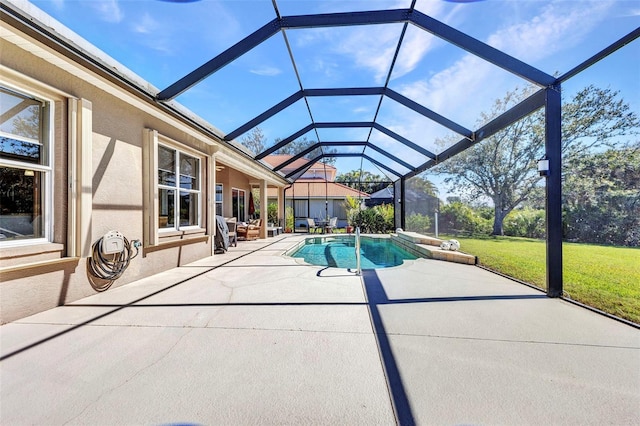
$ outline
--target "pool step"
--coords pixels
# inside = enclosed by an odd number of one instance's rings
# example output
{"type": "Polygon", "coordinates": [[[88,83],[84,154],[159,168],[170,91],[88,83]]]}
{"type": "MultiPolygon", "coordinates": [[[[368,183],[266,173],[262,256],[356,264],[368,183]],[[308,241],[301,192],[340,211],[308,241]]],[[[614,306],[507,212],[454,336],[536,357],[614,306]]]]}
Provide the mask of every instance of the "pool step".
{"type": "Polygon", "coordinates": [[[403,231],[391,235],[392,240],[409,252],[418,256],[433,259],[465,264],[475,265],[477,262],[475,256],[457,251],[444,250],[439,247],[443,240],[427,236],[413,232],[403,231]]]}

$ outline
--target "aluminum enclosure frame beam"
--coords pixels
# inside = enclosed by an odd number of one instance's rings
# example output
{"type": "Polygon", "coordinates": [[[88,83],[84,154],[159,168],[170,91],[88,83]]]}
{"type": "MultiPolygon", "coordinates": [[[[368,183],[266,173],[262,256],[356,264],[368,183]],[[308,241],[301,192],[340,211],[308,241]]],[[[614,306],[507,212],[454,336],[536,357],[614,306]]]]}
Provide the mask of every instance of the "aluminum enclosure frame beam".
{"type": "Polygon", "coordinates": [[[277,143],[272,146],[261,153],[257,154],[255,157],[256,160],[260,160],[276,151],[281,148],[285,146],[289,143],[302,136],[315,128],[315,124],[310,124],[277,143]]]}
{"type": "Polygon", "coordinates": [[[437,158],[435,154],[411,141],[392,131],[376,122],[373,123],[373,128],[388,136],[397,141],[419,153],[426,157],[433,159],[437,158]]]}
{"type": "Polygon", "coordinates": [[[336,88],[306,89],[300,90],[285,99],[229,133],[223,138],[227,141],[233,140],[302,99],[308,97],[356,96],[365,96],[380,95],[389,98],[460,135],[464,136],[468,139],[473,139],[474,135],[472,131],[457,123],[443,116],[387,87],[364,87],[360,88],[336,88]]]}
{"type": "Polygon", "coordinates": [[[279,32],[281,27],[279,20],[276,18],[266,24],[262,27],[223,52],[210,60],[160,92],[156,97],[158,101],[165,101],[173,99],[182,93],[235,60],[279,32]]]}
{"type": "MultiPolygon", "coordinates": [[[[316,129],[339,128],[373,128],[390,137],[428,158],[435,159],[436,155],[381,125],[375,122],[319,122],[308,125],[269,148],[260,153],[255,156],[255,160],[260,160],[282,148],[291,142],[312,130],[316,129]]],[[[412,166],[411,170],[415,169],[412,166]]]]}
{"type": "Polygon", "coordinates": [[[383,24],[410,22],[414,25],[487,61],[511,73],[542,87],[546,87],[554,83],[555,78],[509,55],[418,11],[411,9],[397,9],[393,10],[384,10],[357,12],[288,16],[274,19],[256,31],[157,94],[157,100],[164,101],[172,99],[262,43],[283,29],[315,28],[383,24]]]}
{"type": "Polygon", "coordinates": [[[415,166],[414,166],[403,160],[395,156],[383,149],[369,142],[365,147],[375,151],[390,159],[410,171],[415,170],[415,166]]]}
{"type": "Polygon", "coordinates": [[[368,144],[365,142],[321,142],[312,145],[278,165],[273,168],[274,171],[278,171],[290,164],[303,157],[316,149],[326,146],[334,147],[337,146],[365,146],[368,144]]]}
{"type": "MultiPolygon", "coordinates": [[[[409,170],[413,170],[415,167],[401,159],[380,148],[369,142],[359,141],[352,142],[341,141],[337,142],[320,142],[310,146],[273,168],[274,171],[278,171],[315,150],[326,146],[329,147],[334,147],[338,146],[342,147],[347,146],[361,146],[365,148],[369,148],[378,152],[393,161],[409,170]]],[[[340,153],[322,153],[327,157],[335,156],[340,153]]],[[[358,156],[363,154],[361,153],[357,154],[353,154],[358,156]]],[[[395,171],[393,175],[398,175],[395,171]]]]}
{"type": "Polygon", "coordinates": [[[457,46],[482,59],[507,71],[541,87],[547,87],[555,83],[556,78],[491,46],[445,24],[429,16],[418,11],[413,11],[410,17],[411,23],[420,28],[448,42],[457,46]]]}
{"type": "Polygon", "coordinates": [[[323,158],[324,158],[324,154],[322,154],[310,159],[309,159],[307,163],[302,166],[301,166],[289,173],[285,175],[285,178],[288,179],[298,174],[302,174],[314,164],[323,158]]]}
{"type": "Polygon", "coordinates": [[[334,157],[338,158],[353,157],[361,157],[382,168],[383,168],[400,179],[403,175],[376,160],[365,154],[357,153],[333,153],[331,154],[322,154],[310,159],[307,163],[285,175],[285,178],[289,179],[294,176],[302,174],[314,164],[324,158],[329,158],[334,157]]]}
{"type": "Polygon", "coordinates": [[[557,82],[562,83],[583,71],[621,48],[634,41],[640,37],[640,26],[607,47],[559,77],[557,82]]]}
{"type": "Polygon", "coordinates": [[[443,151],[434,158],[426,162],[404,177],[408,179],[417,175],[458,154],[484,139],[492,136],[499,131],[518,121],[528,115],[545,106],[546,89],[540,90],[475,131],[475,141],[463,139],[447,149],[443,151]]]}

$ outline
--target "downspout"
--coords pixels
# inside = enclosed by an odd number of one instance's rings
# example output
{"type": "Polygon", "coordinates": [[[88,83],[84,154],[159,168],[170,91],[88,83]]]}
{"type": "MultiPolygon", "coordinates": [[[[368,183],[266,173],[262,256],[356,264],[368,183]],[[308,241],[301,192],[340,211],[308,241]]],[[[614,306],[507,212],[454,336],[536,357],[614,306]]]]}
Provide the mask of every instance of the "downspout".
{"type": "MultiPolygon", "coordinates": [[[[286,193],[287,189],[293,188],[293,184],[290,184],[290,185],[284,188],[283,191],[283,199],[284,197],[283,203],[284,209],[283,216],[284,220],[283,227],[286,232],[286,222],[287,224],[286,217],[286,206],[287,208],[286,201],[286,193]]],[[[294,202],[292,198],[292,209],[294,212],[294,229],[292,229],[292,233],[294,232],[295,228],[295,217],[294,202]]]]}

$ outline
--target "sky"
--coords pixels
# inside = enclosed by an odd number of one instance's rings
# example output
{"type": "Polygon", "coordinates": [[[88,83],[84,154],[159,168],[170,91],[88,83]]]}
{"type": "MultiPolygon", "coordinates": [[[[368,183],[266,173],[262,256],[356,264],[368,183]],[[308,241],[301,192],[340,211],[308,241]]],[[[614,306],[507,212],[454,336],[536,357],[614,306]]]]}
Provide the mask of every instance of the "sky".
{"type": "MultiPolygon", "coordinates": [[[[527,87],[530,83],[474,56],[410,24],[390,74],[390,69],[404,24],[383,24],[372,26],[301,29],[282,31],[175,98],[178,102],[226,134],[234,130],[297,91],[303,88],[382,87],[388,81],[388,87],[472,131],[482,125],[481,115],[508,92],[527,87]]],[[[272,0],[204,0],[192,2],[173,2],[157,0],[32,0],[31,2],[160,90],[165,88],[274,19],[277,11],[272,0]]],[[[490,0],[478,1],[416,0],[415,9],[549,74],[561,75],[640,26],[640,0],[490,0]]],[[[308,104],[301,100],[259,125],[266,138],[268,146],[313,122],[377,121],[385,127],[431,151],[440,152],[445,148],[439,140],[459,140],[452,132],[392,100],[378,96],[309,97],[308,104]]],[[[563,84],[563,100],[590,84],[619,91],[635,111],[640,113],[640,39],[563,84]]],[[[407,8],[412,0],[323,0],[277,0],[275,5],[281,16],[407,8]]],[[[369,141],[417,167],[428,159],[375,129],[320,129],[304,135],[311,141],[369,141]]],[[[336,165],[340,173],[361,168],[361,159],[338,158],[336,165]]],[[[367,154],[404,174],[408,170],[369,149],[367,154]]],[[[395,179],[394,175],[366,161],[362,165],[368,171],[395,179]]]]}

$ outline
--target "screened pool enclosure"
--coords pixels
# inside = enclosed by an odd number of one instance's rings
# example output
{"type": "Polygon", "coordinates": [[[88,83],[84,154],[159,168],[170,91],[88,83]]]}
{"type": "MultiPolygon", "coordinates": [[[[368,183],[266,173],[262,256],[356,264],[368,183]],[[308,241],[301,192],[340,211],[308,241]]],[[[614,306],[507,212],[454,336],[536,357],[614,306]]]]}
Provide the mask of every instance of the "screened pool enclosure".
{"type": "MultiPolygon", "coordinates": [[[[407,188],[415,178],[427,177],[438,166],[536,113],[541,114],[541,155],[528,165],[528,175],[539,175],[544,192],[547,294],[553,298],[563,295],[562,217],[563,165],[563,87],[592,84],[606,85],[622,77],[621,67],[635,69],[635,88],[638,74],[638,15],[623,16],[609,2],[471,1],[314,1],[228,2],[224,14],[212,3],[173,1],[157,5],[178,14],[181,8],[200,8],[208,24],[173,21],[177,31],[199,33],[192,44],[174,54],[175,64],[155,77],[143,76],[159,87],[154,101],[189,119],[177,105],[183,105],[222,130],[225,140],[256,161],[265,163],[265,157],[281,153],[290,154],[272,168],[294,183],[316,162],[331,162],[340,172],[367,170],[391,181],[397,227],[405,228],[408,210],[407,188]],[[265,136],[254,152],[239,145],[257,127],[265,136]],[[581,35],[598,32],[597,43],[582,42],[581,35]],[[227,83],[240,72],[243,84],[227,83]],[[210,99],[206,107],[197,107],[197,98],[210,99]],[[524,19],[534,10],[535,18],[524,19]]],[[[618,2],[617,7],[631,10],[632,2],[618,2]]],[[[634,106],[639,94],[625,92],[634,106]]]]}

